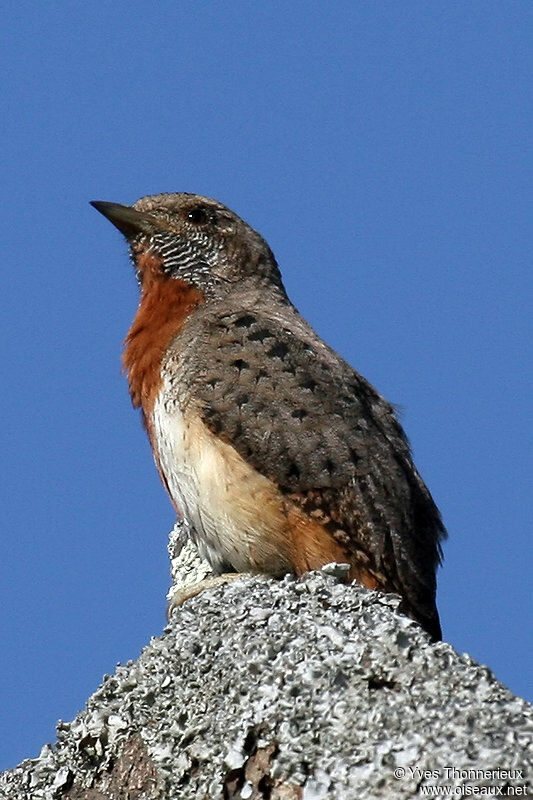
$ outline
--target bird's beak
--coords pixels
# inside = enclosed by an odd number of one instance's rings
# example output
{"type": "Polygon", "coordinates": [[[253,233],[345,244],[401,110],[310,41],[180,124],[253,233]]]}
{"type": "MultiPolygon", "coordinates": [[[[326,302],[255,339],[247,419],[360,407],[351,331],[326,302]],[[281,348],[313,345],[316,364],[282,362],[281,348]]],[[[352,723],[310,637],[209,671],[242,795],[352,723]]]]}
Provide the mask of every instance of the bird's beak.
{"type": "Polygon", "coordinates": [[[91,201],[90,204],[110,221],[126,238],[131,239],[140,233],[152,234],[157,228],[157,223],[151,215],[138,211],[130,206],[104,201],[91,201]]]}

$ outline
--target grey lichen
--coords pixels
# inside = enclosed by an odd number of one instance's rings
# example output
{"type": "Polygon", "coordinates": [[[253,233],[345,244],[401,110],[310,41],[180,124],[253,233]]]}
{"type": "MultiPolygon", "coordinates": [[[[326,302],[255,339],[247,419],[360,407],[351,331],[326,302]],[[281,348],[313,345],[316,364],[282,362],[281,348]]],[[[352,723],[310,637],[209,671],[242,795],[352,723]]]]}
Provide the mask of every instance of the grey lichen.
{"type": "Polygon", "coordinates": [[[201,558],[198,551],[189,538],[187,521],[183,520],[176,523],[169,536],[168,550],[170,558],[172,584],[166,597],[171,605],[176,595],[185,588],[196,584],[213,574],[209,563],[201,558]]]}
{"type": "MultiPolygon", "coordinates": [[[[410,798],[427,796],[428,786],[514,787],[525,797],[530,782],[525,767],[532,762],[533,709],[498,683],[489,670],[444,643],[432,645],[418,625],[396,611],[399,599],[340,582],[341,567],[277,581],[248,576],[193,598],[176,611],[161,638],[154,639],[137,660],[120,667],[106,679],[74,721],[59,725],[57,744],[0,776],[0,797],[11,800],[69,798],[76,800],[179,798],[269,798],[273,800],[328,800],[336,798],[410,798]]],[[[185,563],[181,580],[191,574],[185,563]]]]}

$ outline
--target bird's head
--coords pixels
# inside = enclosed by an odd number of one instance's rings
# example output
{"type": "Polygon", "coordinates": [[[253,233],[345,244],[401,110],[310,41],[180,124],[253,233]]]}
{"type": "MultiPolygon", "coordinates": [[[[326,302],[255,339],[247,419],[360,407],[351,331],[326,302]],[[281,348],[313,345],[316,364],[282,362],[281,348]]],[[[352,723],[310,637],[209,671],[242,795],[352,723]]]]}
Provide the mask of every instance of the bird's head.
{"type": "Polygon", "coordinates": [[[205,298],[215,296],[237,282],[247,281],[255,284],[282,287],[280,274],[274,257],[268,245],[262,237],[227,207],[209,198],[187,193],[151,195],[140,199],[130,206],[96,200],[91,204],[116,226],[129,242],[131,255],[141,287],[145,289],[155,280],[177,279],[201,291],[205,298]]]}

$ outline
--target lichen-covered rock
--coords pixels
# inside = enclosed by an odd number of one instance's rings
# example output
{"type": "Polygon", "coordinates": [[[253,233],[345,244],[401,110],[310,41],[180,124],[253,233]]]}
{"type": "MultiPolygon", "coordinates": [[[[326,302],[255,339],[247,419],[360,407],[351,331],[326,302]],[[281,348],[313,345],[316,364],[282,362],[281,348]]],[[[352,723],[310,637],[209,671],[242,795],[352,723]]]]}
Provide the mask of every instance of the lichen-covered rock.
{"type": "Polygon", "coordinates": [[[152,641],[137,661],[119,667],[101,686],[74,721],[59,725],[57,744],[0,776],[0,797],[11,800],[68,798],[72,800],[196,800],[200,798],[268,798],[272,800],[397,799],[429,796],[431,786],[513,787],[528,795],[526,767],[532,763],[533,709],[498,683],[489,671],[444,643],[432,645],[418,625],[395,611],[399,599],[340,582],[337,569],[326,569],[299,579],[268,580],[246,576],[193,598],[176,611],[162,637],[152,641]]]}

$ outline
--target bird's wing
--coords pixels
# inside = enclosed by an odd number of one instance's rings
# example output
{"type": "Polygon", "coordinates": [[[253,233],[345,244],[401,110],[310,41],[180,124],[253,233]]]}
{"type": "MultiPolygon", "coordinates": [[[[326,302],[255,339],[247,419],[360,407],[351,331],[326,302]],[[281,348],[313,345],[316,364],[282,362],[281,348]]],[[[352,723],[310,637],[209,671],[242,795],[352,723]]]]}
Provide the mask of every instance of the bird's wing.
{"type": "Polygon", "coordinates": [[[252,311],[213,318],[209,323],[213,328],[204,339],[204,362],[194,391],[205,423],[215,433],[231,444],[256,470],[276,483],[283,493],[325,526],[348,550],[366,553],[375,571],[386,576],[389,590],[400,592],[421,618],[434,615],[435,570],[440,557],[440,540],[445,535],[438,510],[412,462],[407,439],[390,406],[373,387],[309,329],[296,329],[274,318],[252,311]]]}

